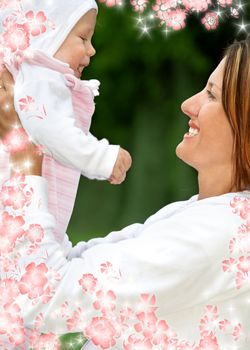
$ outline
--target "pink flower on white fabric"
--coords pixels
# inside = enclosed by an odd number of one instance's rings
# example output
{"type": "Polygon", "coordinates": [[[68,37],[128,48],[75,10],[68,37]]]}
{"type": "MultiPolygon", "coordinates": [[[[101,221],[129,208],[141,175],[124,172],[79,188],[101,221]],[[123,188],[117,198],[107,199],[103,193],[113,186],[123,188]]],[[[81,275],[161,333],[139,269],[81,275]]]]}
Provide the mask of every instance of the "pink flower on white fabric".
{"type": "Polygon", "coordinates": [[[217,339],[215,336],[211,335],[207,336],[206,336],[201,339],[199,345],[200,348],[198,349],[207,350],[220,350],[217,339]]]}
{"type": "Polygon", "coordinates": [[[114,265],[110,262],[108,261],[106,262],[101,264],[101,273],[105,274],[112,278],[119,279],[121,278],[121,273],[119,269],[118,271],[112,266],[114,265]]]}
{"type": "Polygon", "coordinates": [[[98,280],[91,274],[84,274],[80,280],[79,279],[79,283],[82,287],[83,292],[86,293],[92,293],[94,292],[97,285],[98,280]]]}
{"type": "Polygon", "coordinates": [[[66,324],[67,322],[67,327],[69,331],[73,331],[77,327],[82,329],[85,327],[86,323],[83,314],[84,316],[83,309],[79,307],[75,310],[71,316],[71,317],[68,318],[66,324]]]}
{"type": "Polygon", "coordinates": [[[6,334],[8,337],[10,343],[16,345],[16,346],[20,345],[25,341],[24,334],[23,321],[19,315],[21,310],[19,306],[16,304],[11,304],[7,306],[6,306],[4,311],[0,313],[0,334],[6,334]]]}
{"type": "Polygon", "coordinates": [[[28,294],[29,299],[33,299],[43,295],[45,292],[45,287],[48,282],[48,280],[45,274],[49,271],[48,270],[47,266],[43,263],[41,263],[37,265],[33,262],[28,265],[27,265],[25,269],[26,271],[22,277],[19,284],[19,289],[22,294],[28,294]]]}
{"type": "Polygon", "coordinates": [[[142,312],[149,313],[153,312],[157,310],[156,302],[156,298],[155,295],[151,295],[146,293],[140,295],[140,301],[137,305],[137,310],[134,310],[138,313],[136,314],[140,314],[142,312]]]}
{"type": "Polygon", "coordinates": [[[26,235],[27,238],[33,243],[40,243],[44,237],[44,229],[40,226],[42,225],[36,224],[31,224],[27,230],[26,235]]]}
{"type": "Polygon", "coordinates": [[[45,32],[46,32],[46,27],[44,23],[45,23],[47,19],[44,12],[40,11],[35,14],[33,11],[30,11],[26,13],[25,16],[28,22],[27,23],[31,35],[36,36],[37,36],[45,32]]]}
{"type": "Polygon", "coordinates": [[[250,256],[244,257],[246,256],[241,256],[240,258],[239,256],[239,261],[237,265],[237,268],[242,272],[246,274],[248,274],[249,271],[250,273],[250,256]]]}
{"type": "Polygon", "coordinates": [[[239,323],[234,327],[233,332],[232,334],[235,341],[237,341],[242,333],[242,325],[239,323]]]}
{"type": "Polygon", "coordinates": [[[224,320],[219,321],[219,329],[224,331],[228,329],[228,327],[232,324],[227,320],[226,319],[224,320]]]}
{"type": "Polygon", "coordinates": [[[24,50],[28,48],[30,44],[29,37],[29,30],[27,25],[25,24],[18,24],[16,23],[11,26],[9,26],[8,31],[2,34],[5,41],[5,45],[10,48],[12,52],[16,52],[19,48],[19,50],[24,50]]]}
{"type": "Polygon", "coordinates": [[[14,303],[16,299],[20,294],[17,281],[9,278],[8,279],[4,279],[0,280],[0,305],[3,307],[8,304],[10,304],[14,303]]]}
{"type": "Polygon", "coordinates": [[[17,189],[12,188],[14,187],[4,187],[2,192],[0,196],[2,197],[2,201],[4,206],[10,206],[15,210],[22,209],[25,205],[27,201],[27,198],[23,190],[17,189]]]}
{"type": "Polygon", "coordinates": [[[234,209],[233,213],[235,213],[239,215],[242,219],[247,220],[250,215],[250,202],[248,198],[243,199],[240,197],[234,197],[230,204],[233,209],[234,209]]]}
{"type": "Polygon", "coordinates": [[[2,9],[8,7],[9,1],[10,0],[0,0],[0,8],[2,9]]]}
{"type": "Polygon", "coordinates": [[[223,7],[229,6],[233,4],[233,0],[217,0],[218,5],[222,6],[223,7]]]}
{"type": "Polygon", "coordinates": [[[5,137],[3,140],[3,143],[4,145],[7,149],[9,153],[12,153],[22,151],[26,148],[28,143],[30,142],[28,137],[26,133],[23,128],[13,128],[5,137]]]}
{"type": "Polygon", "coordinates": [[[179,30],[185,27],[186,23],[185,24],[186,17],[186,13],[185,11],[180,9],[176,9],[169,12],[164,13],[162,21],[165,22],[166,26],[173,29],[174,30],[179,30]]]}
{"type": "Polygon", "coordinates": [[[42,334],[37,337],[36,336],[36,340],[34,343],[32,347],[32,349],[37,350],[42,350],[46,349],[51,350],[60,350],[60,341],[59,336],[55,334],[50,332],[51,333],[43,334],[42,334]]]}
{"type": "Polygon", "coordinates": [[[10,215],[6,212],[2,212],[2,221],[0,225],[0,239],[1,237],[0,253],[8,253],[12,251],[15,245],[16,240],[21,237],[24,233],[23,226],[25,222],[22,216],[17,216],[15,217],[10,215]]]}
{"type": "Polygon", "coordinates": [[[115,303],[116,297],[113,291],[109,290],[109,291],[100,290],[95,293],[97,299],[93,304],[94,308],[97,310],[99,310],[105,315],[111,311],[115,310],[116,305],[115,303]]]}
{"type": "Polygon", "coordinates": [[[213,30],[217,28],[219,24],[219,16],[214,12],[207,12],[203,18],[201,20],[202,24],[204,25],[207,30],[213,30]]]}
{"type": "Polygon", "coordinates": [[[200,332],[203,338],[210,337],[214,336],[218,322],[218,310],[216,306],[214,307],[210,305],[207,305],[205,314],[201,320],[200,319],[200,324],[199,329],[200,327],[200,332]]]}
{"type": "Polygon", "coordinates": [[[31,111],[35,111],[36,110],[36,106],[34,98],[30,96],[26,96],[26,97],[19,99],[19,106],[21,110],[22,111],[27,112],[31,111]]]}
{"type": "Polygon", "coordinates": [[[123,0],[97,0],[101,3],[105,3],[107,7],[112,7],[117,5],[119,6],[123,4],[122,1],[123,0]]]}
{"type": "Polygon", "coordinates": [[[156,331],[157,318],[154,312],[148,313],[140,312],[142,313],[140,313],[136,315],[140,323],[135,324],[134,327],[136,331],[136,332],[140,332],[142,333],[144,337],[149,338],[153,337],[152,336],[156,331]]]}
{"type": "Polygon", "coordinates": [[[149,0],[130,0],[130,2],[134,10],[135,11],[139,13],[144,13],[142,12],[146,9],[148,1],[149,0]]]}
{"type": "Polygon", "coordinates": [[[103,317],[95,317],[91,319],[91,323],[85,328],[84,333],[86,337],[92,341],[94,345],[98,346],[102,349],[108,349],[116,345],[116,330],[115,326],[111,320],[111,319],[103,317]]]}
{"type": "Polygon", "coordinates": [[[230,258],[228,259],[223,261],[222,263],[222,267],[224,272],[228,271],[231,272],[236,272],[237,270],[236,263],[237,263],[235,259],[234,258],[230,258]]]}
{"type": "Polygon", "coordinates": [[[169,329],[169,327],[166,321],[164,320],[159,320],[156,325],[156,330],[153,335],[152,333],[151,341],[153,345],[163,345],[163,346],[168,344],[168,337],[167,332],[169,329]]]}
{"type": "Polygon", "coordinates": [[[209,5],[211,5],[211,0],[182,0],[182,2],[185,7],[187,11],[193,11],[200,12],[207,11],[209,5]]]}
{"type": "Polygon", "coordinates": [[[243,272],[239,270],[236,275],[236,288],[238,289],[242,288],[243,285],[247,283],[250,283],[250,274],[246,273],[243,273],[243,272]]]}
{"type": "Polygon", "coordinates": [[[134,335],[130,335],[127,340],[127,343],[125,340],[122,347],[126,350],[149,350],[153,349],[153,346],[149,339],[142,339],[138,338],[134,335]]]}
{"type": "Polygon", "coordinates": [[[25,182],[25,176],[24,174],[20,174],[14,173],[16,174],[12,175],[9,181],[9,186],[10,186],[17,189],[24,189],[26,185],[25,182]]]}

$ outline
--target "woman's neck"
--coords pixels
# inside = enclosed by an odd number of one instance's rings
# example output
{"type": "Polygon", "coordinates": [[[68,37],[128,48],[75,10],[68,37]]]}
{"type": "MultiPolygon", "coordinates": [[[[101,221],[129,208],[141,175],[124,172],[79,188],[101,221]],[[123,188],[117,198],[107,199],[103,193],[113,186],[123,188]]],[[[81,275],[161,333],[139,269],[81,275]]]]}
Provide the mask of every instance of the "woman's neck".
{"type": "Polygon", "coordinates": [[[234,188],[232,188],[232,169],[225,166],[226,167],[219,167],[215,169],[207,169],[204,171],[199,171],[198,173],[199,193],[198,200],[206,198],[220,195],[231,192],[234,192],[234,188]]]}

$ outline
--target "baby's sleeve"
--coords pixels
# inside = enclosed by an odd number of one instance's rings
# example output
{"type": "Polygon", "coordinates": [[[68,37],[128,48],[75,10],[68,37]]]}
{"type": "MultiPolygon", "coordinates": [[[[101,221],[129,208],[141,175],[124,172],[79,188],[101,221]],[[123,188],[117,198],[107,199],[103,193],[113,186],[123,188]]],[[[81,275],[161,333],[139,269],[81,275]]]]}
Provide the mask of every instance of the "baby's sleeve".
{"type": "Polygon", "coordinates": [[[49,155],[62,164],[79,170],[84,175],[90,178],[105,179],[109,178],[112,172],[119,150],[119,146],[109,144],[108,140],[104,139],[99,140],[90,133],[86,134],[78,127],[76,126],[72,102],[71,94],[63,79],[57,72],[51,72],[53,76],[29,80],[20,86],[16,84],[14,93],[15,107],[24,128],[34,143],[41,146],[44,152],[49,155]],[[52,73],[57,73],[56,77],[52,73]]]}

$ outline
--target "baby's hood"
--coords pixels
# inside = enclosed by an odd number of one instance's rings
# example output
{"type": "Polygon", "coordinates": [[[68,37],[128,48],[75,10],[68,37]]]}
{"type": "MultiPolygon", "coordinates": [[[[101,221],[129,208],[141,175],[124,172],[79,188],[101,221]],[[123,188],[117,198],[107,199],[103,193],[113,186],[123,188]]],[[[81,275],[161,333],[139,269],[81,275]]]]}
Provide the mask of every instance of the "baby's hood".
{"type": "Polygon", "coordinates": [[[81,17],[91,9],[97,9],[97,3],[93,0],[2,0],[0,3],[0,63],[29,51],[33,49],[38,49],[51,56],[54,55],[64,41],[71,30],[81,17]]]}

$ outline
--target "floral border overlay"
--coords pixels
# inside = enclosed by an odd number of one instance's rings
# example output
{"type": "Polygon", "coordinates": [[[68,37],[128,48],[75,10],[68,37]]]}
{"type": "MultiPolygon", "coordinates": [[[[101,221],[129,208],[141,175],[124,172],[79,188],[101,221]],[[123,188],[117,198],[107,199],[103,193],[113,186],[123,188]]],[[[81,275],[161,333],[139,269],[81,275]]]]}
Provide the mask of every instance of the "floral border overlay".
{"type": "MultiPolygon", "coordinates": [[[[164,29],[165,34],[182,29],[186,26],[186,20],[191,15],[197,15],[202,25],[208,30],[215,30],[222,24],[225,19],[230,18],[240,20],[240,24],[237,24],[239,31],[247,31],[248,24],[244,22],[243,16],[245,4],[238,0],[152,0],[129,0],[129,3],[134,11],[138,14],[137,20],[137,24],[142,34],[149,34],[150,30],[156,26],[164,29]]],[[[109,7],[121,7],[126,4],[126,0],[97,0],[101,3],[105,3],[109,7]]]]}
{"type": "MultiPolygon", "coordinates": [[[[0,225],[0,269],[1,273],[0,288],[0,347],[4,350],[7,342],[21,350],[27,350],[27,337],[29,347],[36,350],[45,349],[55,350],[60,349],[59,335],[52,333],[43,334],[41,331],[44,320],[43,312],[39,312],[35,318],[32,331],[27,334],[22,316],[21,304],[25,298],[27,305],[47,304],[52,298],[62,277],[59,272],[47,264],[49,255],[42,245],[46,240],[46,234],[41,224],[26,224],[25,219],[25,211],[31,205],[35,190],[25,183],[25,176],[17,173],[8,182],[3,185],[1,193],[2,210],[0,225]]],[[[246,336],[241,323],[222,318],[216,305],[206,305],[198,326],[200,338],[197,344],[179,338],[177,333],[170,326],[166,320],[159,319],[157,315],[158,306],[156,296],[146,293],[138,295],[138,301],[136,310],[129,304],[121,306],[116,302],[117,298],[114,291],[106,287],[111,284],[101,282],[91,273],[84,273],[78,281],[79,287],[86,299],[92,302],[92,316],[85,312],[84,307],[78,305],[72,308],[72,301],[66,299],[54,313],[55,321],[60,317],[69,333],[82,329],[83,335],[90,340],[100,349],[108,349],[116,345],[117,341],[121,341],[124,350],[147,349],[163,350],[167,349],[176,350],[220,350],[218,335],[224,332],[231,335],[233,343],[237,344],[238,340],[246,336]]],[[[248,255],[250,251],[250,229],[249,222],[250,200],[235,197],[231,203],[232,211],[246,221],[240,226],[237,234],[229,243],[230,254],[243,253],[238,259],[232,257],[222,262],[222,271],[235,273],[236,288],[241,288],[245,283],[249,283],[250,267],[250,259],[248,255]]],[[[122,277],[121,271],[109,261],[104,261],[100,266],[100,272],[103,277],[103,281],[114,279],[119,282],[122,277]]]]}

